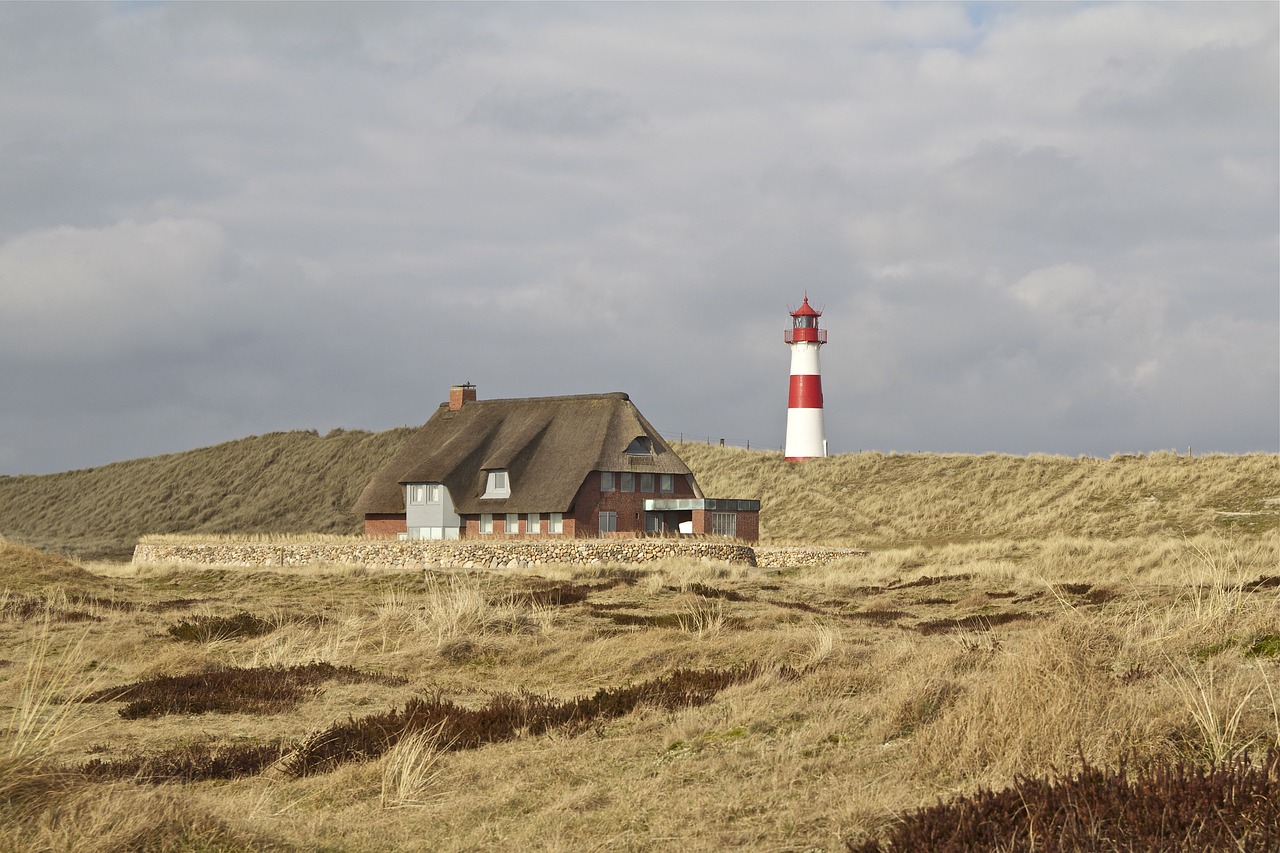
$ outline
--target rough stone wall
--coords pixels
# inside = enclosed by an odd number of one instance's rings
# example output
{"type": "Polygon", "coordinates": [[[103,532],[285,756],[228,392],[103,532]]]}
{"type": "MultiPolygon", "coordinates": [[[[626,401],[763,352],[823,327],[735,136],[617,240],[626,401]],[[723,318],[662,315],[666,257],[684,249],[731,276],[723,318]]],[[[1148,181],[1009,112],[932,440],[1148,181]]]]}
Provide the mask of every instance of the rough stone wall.
{"type": "Polygon", "coordinates": [[[849,548],[836,548],[797,546],[757,546],[753,549],[756,557],[756,565],[761,568],[799,568],[819,566],[847,558],[867,556],[869,552],[865,550],[849,548]]]}
{"type": "Polygon", "coordinates": [[[211,565],[298,566],[319,563],[339,563],[411,568],[424,567],[493,568],[559,564],[582,565],[610,563],[641,563],[673,558],[690,558],[755,566],[755,551],[747,546],[725,542],[651,539],[569,540],[529,540],[501,543],[490,541],[369,540],[335,543],[305,543],[163,542],[138,544],[134,553],[134,563],[189,563],[211,565]]]}

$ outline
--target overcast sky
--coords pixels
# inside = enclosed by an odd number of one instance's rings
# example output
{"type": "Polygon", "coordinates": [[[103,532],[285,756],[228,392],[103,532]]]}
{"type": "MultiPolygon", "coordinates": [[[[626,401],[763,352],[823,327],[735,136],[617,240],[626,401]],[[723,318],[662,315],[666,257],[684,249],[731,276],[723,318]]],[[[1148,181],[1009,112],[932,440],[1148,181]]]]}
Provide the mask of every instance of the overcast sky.
{"type": "Polygon", "coordinates": [[[783,332],[806,291],[831,335],[821,359],[830,450],[1101,454],[1168,449],[1237,452],[1280,449],[1280,5],[1275,3],[1005,4],[74,4],[2,3],[0,19],[0,474],[54,472],[192,448],[280,429],[383,428],[424,423],[455,382],[475,382],[482,398],[625,391],[668,439],[693,436],[778,450],[784,441],[789,363],[783,332]]]}

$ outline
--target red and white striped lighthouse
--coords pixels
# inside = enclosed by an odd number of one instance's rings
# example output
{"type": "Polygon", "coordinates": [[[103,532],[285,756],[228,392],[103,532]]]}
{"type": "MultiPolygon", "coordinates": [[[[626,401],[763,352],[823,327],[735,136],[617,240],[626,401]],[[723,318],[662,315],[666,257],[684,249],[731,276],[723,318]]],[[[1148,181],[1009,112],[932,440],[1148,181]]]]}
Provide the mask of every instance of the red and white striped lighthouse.
{"type": "Polygon", "coordinates": [[[802,306],[791,313],[793,327],[786,330],[785,339],[791,349],[790,387],[786,437],[784,456],[789,461],[799,461],[811,458],[828,456],[825,436],[819,355],[819,348],[827,342],[827,332],[818,328],[818,319],[822,313],[809,306],[806,293],[802,306]]]}

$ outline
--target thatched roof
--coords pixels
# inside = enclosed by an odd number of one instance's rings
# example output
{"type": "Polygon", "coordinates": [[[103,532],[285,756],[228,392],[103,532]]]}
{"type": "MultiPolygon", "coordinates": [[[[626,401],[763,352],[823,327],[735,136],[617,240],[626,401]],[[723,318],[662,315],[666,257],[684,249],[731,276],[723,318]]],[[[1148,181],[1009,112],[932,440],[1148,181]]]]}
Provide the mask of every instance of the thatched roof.
{"type": "Polygon", "coordinates": [[[393,459],[374,477],[355,504],[357,515],[405,513],[404,483],[444,483],[459,514],[570,511],[578,489],[591,471],[627,471],[684,475],[691,471],[623,393],[590,395],[471,401],[452,411],[445,402],[421,429],[411,435],[393,459]],[[481,500],[488,471],[506,469],[510,479],[510,498],[481,500]],[[637,438],[647,441],[653,452],[645,457],[626,452],[637,438]]]}

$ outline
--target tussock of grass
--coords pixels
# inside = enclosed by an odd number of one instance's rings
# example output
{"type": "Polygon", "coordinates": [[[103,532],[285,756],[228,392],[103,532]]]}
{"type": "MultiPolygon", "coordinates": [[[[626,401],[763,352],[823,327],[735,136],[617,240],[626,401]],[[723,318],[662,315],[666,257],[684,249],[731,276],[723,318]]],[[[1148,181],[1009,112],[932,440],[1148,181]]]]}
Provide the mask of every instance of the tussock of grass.
{"type": "Polygon", "coordinates": [[[439,726],[435,730],[416,732],[403,736],[384,756],[380,802],[381,808],[393,808],[425,805],[429,792],[442,773],[441,760],[444,754],[440,739],[443,727],[439,726]]]}
{"type": "Polygon", "coordinates": [[[27,661],[17,690],[0,754],[14,761],[40,762],[53,755],[64,741],[71,736],[69,721],[77,710],[80,700],[77,695],[93,678],[86,679],[81,670],[84,663],[84,634],[62,646],[52,632],[50,623],[47,619],[41,626],[39,634],[21,650],[27,661]]]}

